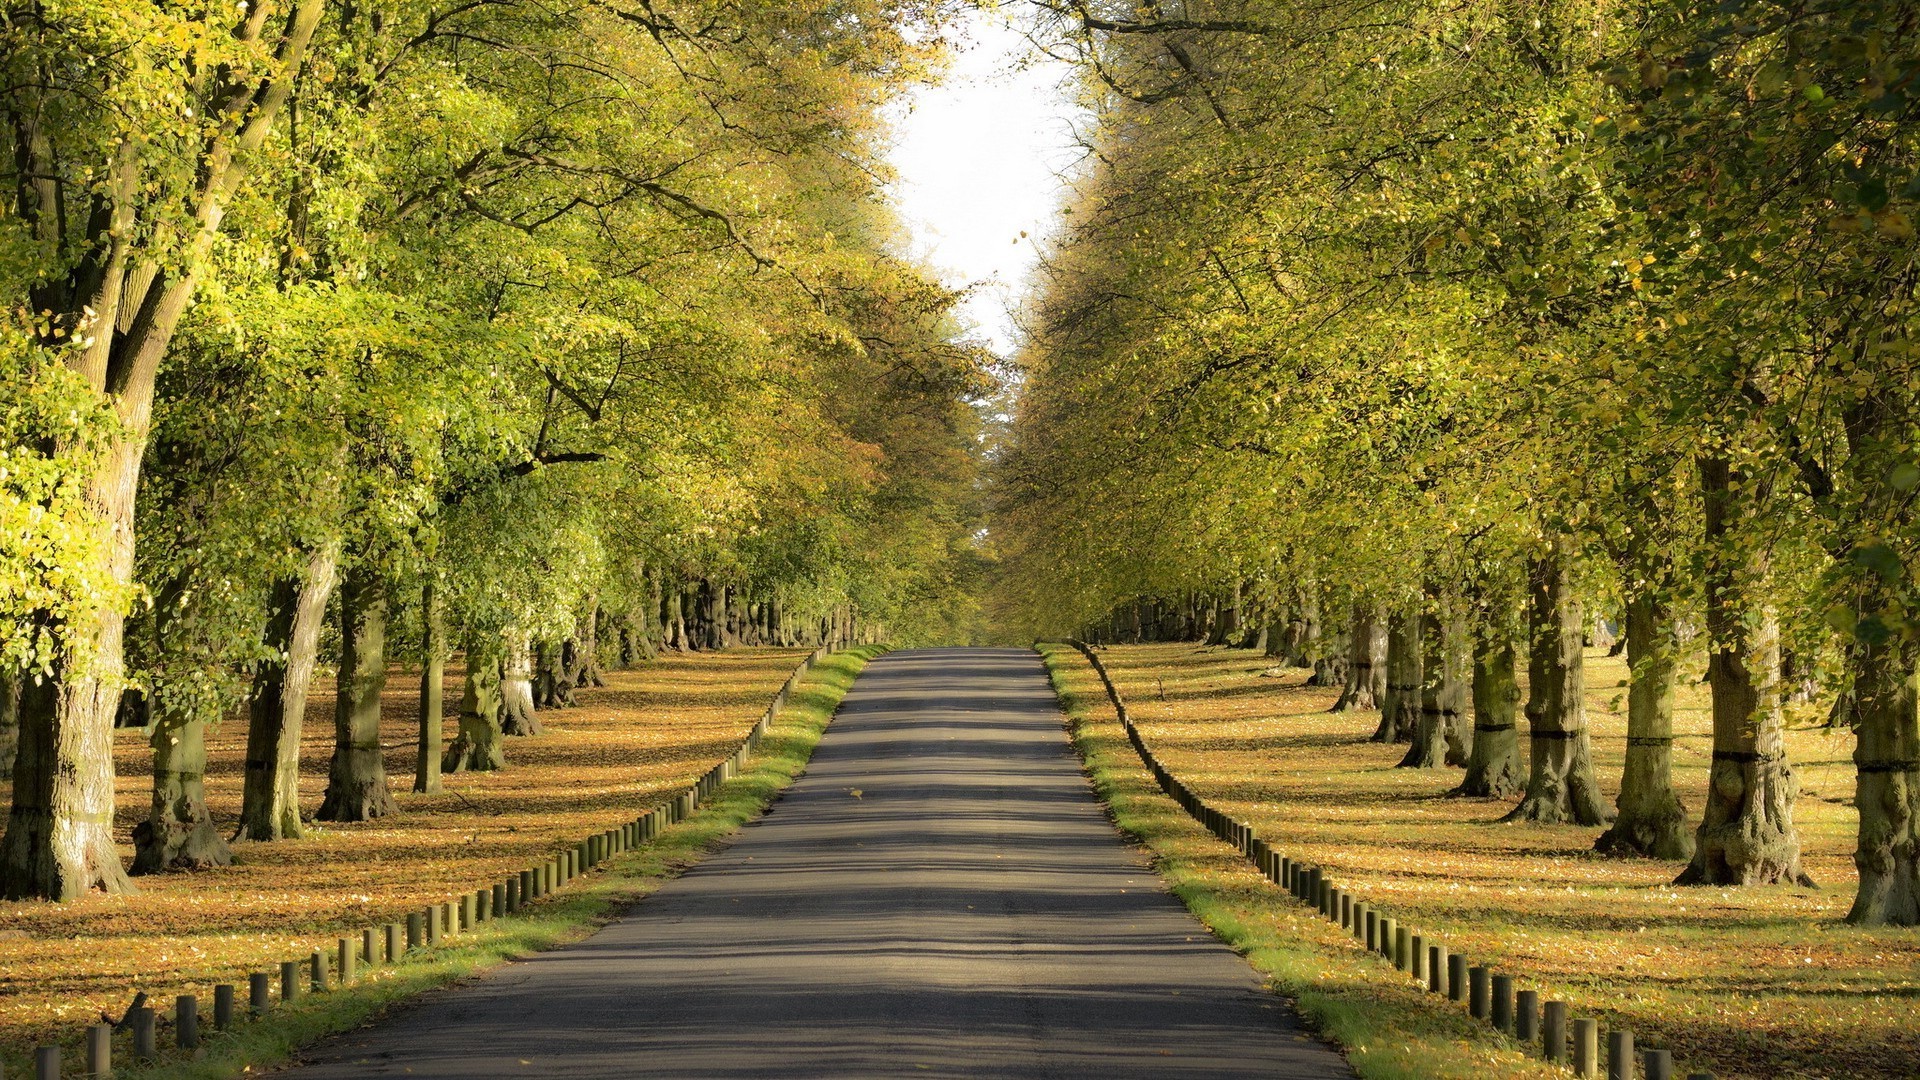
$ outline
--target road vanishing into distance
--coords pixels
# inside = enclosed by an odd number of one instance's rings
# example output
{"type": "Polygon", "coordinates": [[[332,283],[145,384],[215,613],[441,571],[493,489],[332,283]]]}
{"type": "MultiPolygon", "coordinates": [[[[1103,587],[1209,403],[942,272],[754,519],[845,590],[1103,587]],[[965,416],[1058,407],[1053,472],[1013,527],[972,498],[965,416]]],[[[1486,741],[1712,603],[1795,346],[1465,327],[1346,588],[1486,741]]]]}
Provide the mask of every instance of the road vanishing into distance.
{"type": "Polygon", "coordinates": [[[1105,819],[1077,762],[1039,658],[1023,649],[944,649],[898,652],[873,661],[851,691],[802,778],[730,844],[585,941],[531,957],[399,1008],[374,1025],[316,1044],[289,1074],[300,1078],[673,1077],[1331,1078],[1353,1075],[1339,1054],[1308,1035],[1286,1001],[1265,991],[1252,969],[1191,917],[1105,819]]]}

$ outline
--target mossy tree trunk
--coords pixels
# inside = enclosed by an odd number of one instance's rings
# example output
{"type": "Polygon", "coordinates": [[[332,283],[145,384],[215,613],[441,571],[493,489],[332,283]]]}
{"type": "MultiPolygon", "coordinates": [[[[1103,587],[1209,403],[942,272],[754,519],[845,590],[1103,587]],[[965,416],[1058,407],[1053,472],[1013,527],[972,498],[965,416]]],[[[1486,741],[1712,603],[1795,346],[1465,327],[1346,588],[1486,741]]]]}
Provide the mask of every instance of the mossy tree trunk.
{"type": "Polygon", "coordinates": [[[1767,559],[1746,523],[1765,491],[1716,455],[1700,459],[1706,546],[1706,628],[1709,639],[1708,671],[1714,738],[1709,784],[1692,860],[1676,880],[1677,884],[1747,885],[1786,882],[1812,883],[1800,866],[1799,845],[1791,814],[1798,781],[1785,756],[1778,621],[1750,596],[1768,573],[1767,559]]]}
{"type": "Polygon", "coordinates": [[[162,715],[156,723],[150,741],[154,751],[154,777],[150,815],[134,829],[135,855],[130,871],[137,875],[173,870],[197,870],[229,865],[233,859],[231,849],[215,828],[205,802],[203,780],[207,764],[206,722],[197,718],[172,718],[162,715]]]}
{"type": "Polygon", "coordinates": [[[1395,611],[1387,620],[1386,684],[1384,697],[1380,700],[1380,720],[1371,738],[1374,742],[1395,743],[1413,740],[1420,715],[1421,682],[1423,673],[1422,617],[1418,611],[1395,611]]]}
{"type": "Polygon", "coordinates": [[[505,767],[502,692],[502,651],[497,635],[476,634],[467,643],[467,670],[458,721],[458,730],[441,763],[443,770],[450,773],[497,770],[505,767]]]}
{"type": "Polygon", "coordinates": [[[418,793],[438,793],[441,789],[445,647],[444,616],[435,582],[429,578],[422,590],[421,678],[419,696],[419,729],[413,790],[418,793]]]}
{"type": "Polygon", "coordinates": [[[1312,673],[1306,682],[1310,686],[1345,689],[1350,675],[1351,647],[1351,623],[1337,619],[1327,625],[1319,641],[1317,653],[1311,657],[1312,673]]]}
{"type": "MultiPolygon", "coordinates": [[[[1860,873],[1858,892],[1846,920],[1857,925],[1920,926],[1920,703],[1916,699],[1914,671],[1920,660],[1920,643],[1897,633],[1883,637],[1873,629],[1857,637],[1848,650],[1854,684],[1845,705],[1856,740],[1854,759],[1857,771],[1855,803],[1861,817],[1854,861],[1860,873]]],[[[1879,611],[1891,597],[1864,595],[1861,611],[1879,611]]]]}
{"type": "Polygon", "coordinates": [[[1387,618],[1383,607],[1358,601],[1354,608],[1351,635],[1349,641],[1349,661],[1343,693],[1330,711],[1338,712],[1353,709],[1372,709],[1378,707],[1386,693],[1387,618]]]}
{"type": "Polygon", "coordinates": [[[13,767],[18,738],[18,723],[20,692],[20,682],[18,676],[0,673],[0,773],[10,774],[13,767]]]}
{"type": "Polygon", "coordinates": [[[1465,777],[1455,794],[1504,799],[1522,790],[1525,778],[1518,746],[1517,720],[1521,696],[1517,676],[1517,660],[1514,631],[1506,612],[1495,612],[1472,636],[1472,697],[1474,734],[1465,777]]]}
{"type": "Polygon", "coordinates": [[[502,700],[502,727],[505,734],[513,736],[532,736],[542,734],[544,729],[535,709],[533,690],[533,648],[529,639],[517,633],[509,633],[501,661],[500,688],[502,700]]]}
{"type": "Polygon", "coordinates": [[[375,819],[398,811],[387,783],[380,735],[381,697],[386,681],[386,624],[388,603],[384,583],[368,570],[356,569],[347,574],[341,588],[340,619],[341,647],[335,716],[335,743],[327,788],[316,820],[354,822],[375,819]]]}
{"type": "Polygon", "coordinates": [[[1596,841],[1596,850],[1610,855],[1686,859],[1693,854],[1693,841],[1686,812],[1671,783],[1672,731],[1674,686],[1679,657],[1670,604],[1662,594],[1630,584],[1625,624],[1625,641],[1630,670],[1627,749],[1621,789],[1614,824],[1596,841]]]}
{"type": "Polygon", "coordinates": [[[328,543],[311,553],[302,575],[274,584],[264,641],[271,654],[255,667],[249,701],[249,726],[238,839],[264,841],[302,837],[298,787],[300,746],[309,690],[317,664],[319,641],[327,607],[335,587],[338,547],[328,543]]]}
{"type": "MultiPolygon", "coordinates": [[[[1458,741],[1468,707],[1469,679],[1462,642],[1463,628],[1455,613],[1445,609],[1444,597],[1431,595],[1432,606],[1420,616],[1422,672],[1419,689],[1419,711],[1409,750],[1398,766],[1413,768],[1437,768],[1449,763],[1450,739],[1458,741]]],[[[1465,743],[1461,743],[1461,764],[1465,764],[1465,743]]]]}
{"type": "Polygon", "coordinates": [[[1605,825],[1609,815],[1593,769],[1584,703],[1583,629],[1582,606],[1573,591],[1570,544],[1562,537],[1550,550],[1529,561],[1529,692],[1525,706],[1531,750],[1529,779],[1523,801],[1502,820],[1550,824],[1605,825]]]}

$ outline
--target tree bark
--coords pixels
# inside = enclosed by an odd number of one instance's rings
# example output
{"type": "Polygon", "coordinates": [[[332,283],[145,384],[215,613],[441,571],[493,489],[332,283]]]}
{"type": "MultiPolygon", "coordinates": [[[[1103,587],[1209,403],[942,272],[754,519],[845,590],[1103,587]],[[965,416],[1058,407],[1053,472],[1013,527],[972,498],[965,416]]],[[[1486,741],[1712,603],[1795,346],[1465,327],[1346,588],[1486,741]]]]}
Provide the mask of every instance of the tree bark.
{"type": "Polygon", "coordinates": [[[1466,710],[1467,681],[1461,667],[1458,622],[1444,611],[1427,611],[1418,618],[1421,673],[1417,680],[1418,713],[1411,736],[1411,745],[1398,767],[1413,768],[1438,768],[1446,763],[1448,736],[1466,710]]]}
{"type": "Polygon", "coordinates": [[[328,603],[336,584],[338,544],[328,544],[313,552],[302,575],[275,583],[264,639],[271,655],[256,666],[249,702],[249,726],[241,816],[235,839],[266,841],[300,838],[304,832],[300,818],[298,784],[300,746],[308,693],[317,663],[318,644],[328,603]]]}
{"type": "Polygon", "coordinates": [[[532,736],[542,734],[544,729],[535,709],[532,683],[533,651],[529,640],[516,634],[508,639],[501,663],[502,728],[505,734],[512,736],[532,736]]]}
{"type": "Polygon", "coordinates": [[[1380,720],[1371,738],[1374,742],[1394,743],[1412,740],[1419,721],[1421,684],[1423,669],[1421,617],[1418,613],[1393,612],[1387,620],[1386,690],[1380,706],[1380,720]]]}
{"type": "Polygon", "coordinates": [[[20,676],[16,674],[0,675],[0,773],[11,774],[14,764],[18,740],[18,724],[20,693],[20,676]]]}
{"type": "Polygon", "coordinates": [[[1610,855],[1686,860],[1694,853],[1687,814],[1671,784],[1673,696],[1679,649],[1673,634],[1671,607],[1662,595],[1630,586],[1624,637],[1630,669],[1628,704],[1628,745],[1616,817],[1611,827],[1596,841],[1595,850],[1610,855]]]}
{"type": "Polygon", "coordinates": [[[455,738],[441,762],[442,770],[451,773],[498,770],[505,767],[504,749],[501,649],[495,643],[476,636],[468,641],[466,675],[455,738]]]}
{"type": "Polygon", "coordinates": [[[1675,884],[1753,885],[1780,882],[1812,883],[1800,866],[1798,838],[1791,819],[1798,781],[1784,754],[1778,623],[1768,611],[1756,618],[1747,593],[1768,574],[1766,556],[1752,550],[1744,525],[1757,495],[1726,460],[1708,455],[1700,460],[1707,552],[1705,581],[1707,630],[1709,637],[1708,679],[1712,704],[1714,747],[1707,795],[1692,860],[1675,884]]]}
{"type": "Polygon", "coordinates": [[[1501,820],[1551,824],[1601,825],[1609,817],[1593,769],[1584,706],[1582,606],[1572,591],[1570,547],[1563,538],[1548,552],[1530,561],[1529,693],[1525,708],[1530,733],[1531,767],[1526,794],[1519,805],[1501,820]]]}
{"type": "Polygon", "coordinates": [[[1465,768],[1471,759],[1475,736],[1471,698],[1473,674],[1472,648],[1466,614],[1457,610],[1448,615],[1444,630],[1446,665],[1443,670],[1449,688],[1442,703],[1445,750],[1443,761],[1445,765],[1465,768]]]}
{"type": "MultiPolygon", "coordinates": [[[[1920,661],[1920,644],[1896,632],[1881,641],[1869,641],[1857,636],[1848,649],[1854,683],[1846,703],[1849,722],[1855,733],[1856,805],[1861,817],[1854,860],[1860,874],[1858,892],[1846,920],[1857,925],[1920,926],[1920,703],[1916,699],[1914,672],[1920,661]]],[[[1881,611],[1888,601],[1876,584],[1869,587],[1859,610],[1881,611]]]]}
{"type": "Polygon", "coordinates": [[[1517,716],[1521,695],[1517,678],[1517,659],[1513,632],[1502,613],[1473,637],[1472,699],[1474,714],[1474,734],[1465,778],[1454,794],[1505,799],[1523,788],[1523,769],[1518,748],[1517,716]]]}
{"type": "Polygon", "coordinates": [[[422,587],[421,679],[419,697],[419,729],[413,790],[418,793],[436,793],[441,791],[445,649],[444,617],[435,583],[431,578],[422,587]]]}
{"type": "Polygon", "coordinates": [[[1230,591],[1215,600],[1215,609],[1218,613],[1207,644],[1218,646],[1230,646],[1236,644],[1240,633],[1241,583],[1236,576],[1230,591]]]}
{"type": "Polygon", "coordinates": [[[380,738],[381,698],[386,679],[386,629],[387,601],[383,583],[364,569],[348,572],[341,588],[341,657],[338,674],[335,719],[335,745],[326,792],[315,820],[346,822],[372,820],[398,811],[388,787],[380,738]]]}
{"type": "Polygon", "coordinates": [[[1307,681],[1306,686],[1346,688],[1350,675],[1351,647],[1351,624],[1336,620],[1328,626],[1328,631],[1319,641],[1317,651],[1311,656],[1312,672],[1307,681]]]}
{"type": "Polygon", "coordinates": [[[203,779],[207,763],[204,720],[196,719],[162,719],[155,726],[150,741],[154,751],[154,775],[150,816],[134,829],[135,855],[131,870],[135,875],[174,870],[195,870],[230,865],[233,852],[216,830],[205,803],[203,779]]]}
{"type": "Polygon", "coordinates": [[[1339,712],[1354,709],[1364,710],[1378,707],[1386,692],[1387,620],[1383,607],[1356,602],[1354,609],[1346,684],[1342,695],[1330,711],[1339,712]]]}

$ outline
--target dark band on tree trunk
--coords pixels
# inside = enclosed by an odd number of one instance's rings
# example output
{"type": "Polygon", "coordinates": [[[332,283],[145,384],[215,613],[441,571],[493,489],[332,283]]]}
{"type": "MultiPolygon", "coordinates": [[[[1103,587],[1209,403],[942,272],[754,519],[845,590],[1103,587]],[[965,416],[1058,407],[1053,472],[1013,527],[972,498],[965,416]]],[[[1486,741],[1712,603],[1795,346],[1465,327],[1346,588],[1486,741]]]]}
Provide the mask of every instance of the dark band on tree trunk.
{"type": "Polygon", "coordinates": [[[1503,724],[1476,724],[1474,729],[1477,731],[1488,732],[1496,732],[1512,730],[1516,729],[1516,724],[1512,723],[1507,723],[1503,724]]]}
{"type": "Polygon", "coordinates": [[[1629,736],[1626,743],[1630,746],[1646,746],[1669,745],[1674,741],[1673,736],[1629,736]]]}
{"type": "Polygon", "coordinates": [[[1752,751],[1716,750],[1712,754],[1712,759],[1716,761],[1729,761],[1745,764],[1768,763],[1784,760],[1784,755],[1776,754],[1768,754],[1752,751]]]}
{"type": "Polygon", "coordinates": [[[1578,738],[1585,734],[1585,728],[1575,730],[1540,730],[1536,729],[1530,732],[1531,737],[1535,739],[1562,740],[1568,740],[1578,738]]]}
{"type": "Polygon", "coordinates": [[[1857,767],[1857,772],[1864,774],[1903,773],[1914,772],[1920,772],[1920,760],[1904,760],[1860,763],[1857,767]]]}

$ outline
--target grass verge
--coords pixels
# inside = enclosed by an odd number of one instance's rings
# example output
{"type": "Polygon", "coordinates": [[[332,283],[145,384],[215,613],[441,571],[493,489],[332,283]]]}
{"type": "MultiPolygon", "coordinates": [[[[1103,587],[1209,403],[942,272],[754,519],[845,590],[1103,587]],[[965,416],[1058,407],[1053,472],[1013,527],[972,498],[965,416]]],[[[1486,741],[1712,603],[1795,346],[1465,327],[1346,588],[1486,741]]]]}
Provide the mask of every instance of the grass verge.
{"type": "MultiPolygon", "coordinates": [[[[288,1062],[304,1044],[372,1021],[397,1002],[484,972],[502,963],[584,938],[716,849],[741,825],[759,816],[802,771],[845,694],[868,661],[884,649],[866,646],[829,656],[806,677],[742,773],[722,786],[694,815],[638,849],[622,853],[559,892],[523,908],[518,915],[483,924],[477,931],[446,938],[438,948],[416,952],[395,965],[371,969],[350,987],[276,1006],[260,1021],[238,1023],[230,1032],[204,1034],[204,1047],[188,1060],[181,1051],[168,1051],[172,1058],[145,1067],[126,1064],[131,1047],[117,1038],[115,1075],[130,1080],[207,1080],[259,1073],[288,1062]]],[[[70,1072],[85,1067],[77,1046],[65,1048],[70,1072]]],[[[203,1030],[210,1027],[209,1003],[202,1002],[203,1030]]]]}
{"type": "Polygon", "coordinates": [[[1043,644],[1039,648],[1069,723],[1071,736],[1098,793],[1118,827],[1148,849],[1157,872],[1194,915],[1267,978],[1270,988],[1292,999],[1304,1017],[1324,1036],[1341,1047],[1358,1074],[1367,1080],[1464,1080],[1493,1077],[1565,1079],[1566,1072],[1527,1056],[1515,1045],[1413,983],[1265,879],[1235,849],[1213,837],[1160,791],[1129,744],[1091,667],[1069,645],[1043,644]]]}

